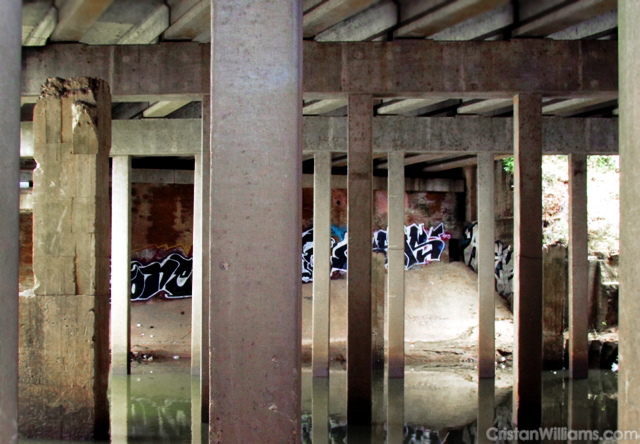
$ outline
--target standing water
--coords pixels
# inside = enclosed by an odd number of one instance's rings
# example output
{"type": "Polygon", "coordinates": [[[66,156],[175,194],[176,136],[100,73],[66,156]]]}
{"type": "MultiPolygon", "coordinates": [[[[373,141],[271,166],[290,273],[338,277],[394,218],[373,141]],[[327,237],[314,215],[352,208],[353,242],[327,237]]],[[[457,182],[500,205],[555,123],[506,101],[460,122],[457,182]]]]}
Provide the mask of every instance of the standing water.
{"type": "MultiPolygon", "coordinates": [[[[369,428],[346,428],[346,371],[331,370],[330,378],[313,380],[310,369],[303,369],[302,390],[302,442],[327,444],[360,443],[418,444],[495,442],[500,430],[511,430],[512,400],[512,373],[510,368],[498,369],[495,381],[482,381],[479,386],[475,369],[415,366],[407,368],[405,379],[386,382],[383,374],[375,374],[373,390],[373,426],[369,428]]],[[[112,443],[195,443],[206,443],[208,426],[200,423],[199,379],[191,376],[187,361],[146,363],[135,365],[131,376],[113,377],[110,382],[112,443]]],[[[602,436],[605,431],[617,429],[617,375],[611,371],[591,370],[588,380],[573,384],[565,371],[543,372],[543,426],[556,434],[547,442],[566,442],[561,433],[571,423],[571,427],[599,431],[602,436]]],[[[50,444],[68,442],[20,439],[20,444],[50,444]]]]}

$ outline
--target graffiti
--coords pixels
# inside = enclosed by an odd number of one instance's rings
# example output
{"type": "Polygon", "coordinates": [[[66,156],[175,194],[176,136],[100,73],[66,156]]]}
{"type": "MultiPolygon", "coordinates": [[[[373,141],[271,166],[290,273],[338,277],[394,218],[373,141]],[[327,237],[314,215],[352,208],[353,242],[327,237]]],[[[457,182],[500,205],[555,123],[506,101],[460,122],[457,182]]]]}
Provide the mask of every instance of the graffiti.
{"type": "MultiPolygon", "coordinates": [[[[410,269],[417,265],[425,265],[432,261],[439,261],[446,244],[446,240],[450,239],[450,235],[444,231],[444,227],[442,223],[435,228],[431,228],[427,231],[422,223],[419,225],[413,224],[404,228],[405,234],[405,269],[410,269]]],[[[331,273],[346,273],[348,252],[347,253],[348,234],[345,230],[339,231],[332,227],[332,234],[339,233],[345,237],[337,240],[332,237],[331,242],[331,273]]],[[[313,282],[313,227],[303,233],[302,270],[302,279],[304,283],[313,282]]],[[[376,230],[373,235],[372,243],[373,251],[386,253],[388,248],[388,235],[386,230],[376,230]]]]}
{"type": "Polygon", "coordinates": [[[181,246],[178,250],[173,249],[168,252],[164,249],[156,250],[150,259],[145,259],[150,253],[138,252],[137,256],[143,258],[131,260],[131,301],[144,301],[156,296],[170,299],[192,297],[192,258],[187,256],[181,246]]]}
{"type": "MultiPolygon", "coordinates": [[[[494,252],[495,256],[495,287],[497,292],[503,296],[507,296],[513,293],[512,284],[514,274],[513,265],[513,254],[511,246],[505,246],[500,240],[496,240],[494,252]]],[[[477,222],[465,228],[465,237],[463,245],[465,263],[472,269],[477,272],[477,222]]]]}
{"type": "MultiPolygon", "coordinates": [[[[444,231],[444,227],[442,223],[435,228],[431,228],[427,231],[422,223],[419,225],[413,224],[404,228],[405,234],[405,269],[408,270],[417,265],[425,265],[432,261],[439,261],[446,244],[444,242],[452,237],[444,231]]],[[[387,230],[379,230],[374,232],[373,245],[374,252],[386,252],[388,247],[387,230]]]]}
{"type": "MultiPolygon", "coordinates": [[[[347,270],[347,234],[344,230],[341,234],[345,238],[337,241],[332,236],[331,241],[331,254],[330,258],[331,266],[331,274],[338,273],[345,273],[347,270]]],[[[314,258],[313,251],[314,246],[313,237],[313,227],[303,233],[302,240],[303,247],[302,258],[302,281],[308,283],[313,281],[313,262],[314,258]]]]}

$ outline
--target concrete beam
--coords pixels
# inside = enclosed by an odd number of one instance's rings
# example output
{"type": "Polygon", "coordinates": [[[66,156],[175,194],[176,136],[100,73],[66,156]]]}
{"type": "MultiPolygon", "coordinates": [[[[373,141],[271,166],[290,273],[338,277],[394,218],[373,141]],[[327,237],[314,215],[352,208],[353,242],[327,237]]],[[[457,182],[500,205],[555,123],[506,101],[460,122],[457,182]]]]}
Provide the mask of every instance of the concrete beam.
{"type": "Polygon", "coordinates": [[[152,156],[194,156],[199,154],[201,150],[201,119],[145,119],[143,120],[121,120],[112,122],[113,127],[112,138],[111,155],[152,156]]]}
{"type": "Polygon", "coordinates": [[[51,36],[51,41],[80,41],[84,35],[107,9],[112,4],[114,0],[66,0],[59,11],[58,19],[58,23],[51,36]]]}
{"type": "MultiPolygon", "coordinates": [[[[448,192],[462,193],[465,192],[464,181],[456,179],[412,178],[405,178],[406,187],[406,191],[448,192]]],[[[343,175],[331,175],[331,185],[332,189],[347,189],[347,176],[343,175]]],[[[373,190],[387,190],[387,177],[373,176],[373,190]]],[[[302,177],[302,188],[314,188],[314,174],[304,174],[302,177]]]]}
{"type": "Polygon", "coordinates": [[[339,23],[316,36],[315,40],[320,42],[355,41],[364,41],[383,34],[397,24],[398,14],[398,6],[393,0],[386,0],[350,18],[339,23]]]}
{"type": "Polygon", "coordinates": [[[205,33],[210,33],[211,19],[211,0],[201,0],[191,8],[168,28],[163,35],[164,40],[193,40],[205,33]]]}
{"type": "Polygon", "coordinates": [[[180,101],[160,101],[153,104],[143,111],[143,116],[146,118],[158,118],[165,117],[170,114],[186,105],[192,101],[189,100],[184,100],[180,101]]]}
{"type": "Polygon", "coordinates": [[[477,164],[476,156],[462,156],[458,158],[448,159],[440,163],[437,163],[426,166],[422,171],[425,172],[431,172],[444,171],[456,168],[460,168],[477,164]]]}
{"type": "Polygon", "coordinates": [[[159,6],[141,22],[133,27],[118,40],[118,44],[122,45],[145,44],[154,43],[162,33],[169,27],[170,13],[169,7],[163,4],[159,6]]]}
{"type": "Polygon", "coordinates": [[[615,10],[617,6],[617,0],[583,0],[570,3],[563,7],[555,10],[523,25],[512,31],[512,36],[529,37],[544,37],[595,17],[615,10]]]}
{"type": "MultiPolygon", "coordinates": [[[[380,117],[373,119],[373,144],[374,156],[378,158],[391,151],[402,151],[406,153],[424,153],[420,156],[406,157],[406,165],[429,161],[448,153],[474,154],[478,152],[493,152],[497,154],[513,154],[512,118],[450,117],[380,117]]],[[[201,119],[138,119],[134,120],[113,120],[112,125],[112,142],[111,155],[152,156],[194,156],[200,152],[201,119]]],[[[543,117],[543,154],[569,154],[573,152],[585,152],[590,155],[618,154],[618,120],[614,118],[573,118],[543,117]]],[[[303,153],[311,154],[315,151],[347,152],[347,138],[346,117],[304,117],[303,153]]],[[[21,122],[21,157],[33,157],[33,122],[21,122]]],[[[383,161],[377,168],[386,168],[383,161]]]]}
{"type": "Polygon", "coordinates": [[[343,107],[347,106],[347,100],[343,98],[339,98],[337,99],[328,99],[320,100],[316,102],[310,104],[303,107],[303,115],[319,115],[327,113],[343,107]]]}
{"type": "Polygon", "coordinates": [[[426,37],[437,33],[445,29],[491,10],[508,2],[508,0],[459,0],[459,1],[451,3],[403,26],[394,32],[394,37],[426,37]]]}
{"type": "Polygon", "coordinates": [[[485,114],[493,112],[502,109],[509,108],[513,106],[513,99],[491,99],[489,100],[483,100],[479,102],[464,104],[458,107],[457,112],[459,114],[465,115],[466,114],[485,114]]]}
{"type": "Polygon", "coordinates": [[[379,106],[376,111],[378,115],[396,115],[405,113],[429,106],[440,102],[443,100],[438,98],[434,98],[432,99],[406,99],[379,106]]]}
{"type": "Polygon", "coordinates": [[[484,13],[473,17],[430,36],[431,39],[438,41],[454,41],[473,40],[481,38],[489,34],[494,34],[509,26],[513,23],[513,4],[507,3],[484,13]]]}
{"type": "Polygon", "coordinates": [[[44,46],[56,27],[58,19],[58,12],[55,7],[51,7],[48,12],[38,24],[29,34],[26,38],[23,39],[23,46],[44,46]]]}
{"type": "Polygon", "coordinates": [[[378,0],[329,0],[304,14],[303,23],[303,37],[312,37],[340,22],[366,9],[376,3],[378,0]]]}
{"type": "MultiPolygon", "coordinates": [[[[304,42],[304,72],[303,87],[308,99],[333,98],[351,93],[369,93],[382,97],[510,98],[516,91],[537,92],[547,97],[598,97],[617,98],[617,41],[560,41],[527,39],[497,42],[449,42],[415,41],[330,43],[304,42]],[[460,73],[452,77],[451,72],[460,73]]],[[[172,42],[155,45],[95,46],[64,44],[24,48],[21,95],[25,101],[34,101],[40,94],[40,86],[47,77],[69,77],[88,75],[109,80],[116,101],[200,100],[209,87],[209,46],[204,44],[172,42]]]]}
{"type": "Polygon", "coordinates": [[[326,43],[304,42],[304,92],[316,98],[354,93],[372,93],[379,97],[410,97],[421,98],[438,97],[461,98],[511,98],[516,91],[535,92],[548,97],[615,97],[617,93],[617,45],[615,41],[556,41],[536,39],[488,42],[441,42],[414,40],[387,42],[375,42],[326,43]]]}
{"type": "Polygon", "coordinates": [[[44,80],[50,77],[70,78],[84,75],[108,80],[115,101],[142,102],[146,101],[153,102],[160,100],[201,100],[209,87],[209,66],[210,52],[209,45],[201,45],[197,43],[180,43],[175,42],[153,45],[93,46],[74,44],[57,44],[23,49],[22,92],[23,100],[35,102],[40,93],[40,87],[44,80]]]}
{"type": "Polygon", "coordinates": [[[550,115],[562,116],[566,117],[593,110],[600,108],[604,108],[608,106],[615,106],[616,100],[600,99],[569,99],[547,105],[544,105],[542,109],[543,114],[550,115]]]}
{"type": "Polygon", "coordinates": [[[21,22],[22,26],[22,44],[24,45],[25,41],[33,31],[42,21],[51,9],[53,1],[51,0],[31,0],[20,2],[22,5],[22,18],[21,22]]]}
{"type": "Polygon", "coordinates": [[[618,25],[618,18],[617,9],[608,13],[604,14],[549,35],[548,38],[560,40],[574,40],[588,38],[615,31],[618,25]]]}

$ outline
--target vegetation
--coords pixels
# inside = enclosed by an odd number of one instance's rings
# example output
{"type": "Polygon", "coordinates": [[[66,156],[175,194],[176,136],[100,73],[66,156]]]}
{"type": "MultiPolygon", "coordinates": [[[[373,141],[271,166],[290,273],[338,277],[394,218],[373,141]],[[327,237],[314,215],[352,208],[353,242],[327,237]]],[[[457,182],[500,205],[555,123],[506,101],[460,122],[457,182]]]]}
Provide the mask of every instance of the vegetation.
{"type": "MultiPolygon", "coordinates": [[[[596,252],[610,253],[619,251],[619,156],[589,156],[587,176],[589,251],[596,252]]],[[[549,245],[558,243],[566,245],[568,241],[568,212],[569,208],[568,189],[568,156],[543,156],[542,168],[543,184],[543,241],[545,245],[549,245]]],[[[513,158],[509,158],[502,161],[504,170],[512,174],[514,170],[513,158]]]]}

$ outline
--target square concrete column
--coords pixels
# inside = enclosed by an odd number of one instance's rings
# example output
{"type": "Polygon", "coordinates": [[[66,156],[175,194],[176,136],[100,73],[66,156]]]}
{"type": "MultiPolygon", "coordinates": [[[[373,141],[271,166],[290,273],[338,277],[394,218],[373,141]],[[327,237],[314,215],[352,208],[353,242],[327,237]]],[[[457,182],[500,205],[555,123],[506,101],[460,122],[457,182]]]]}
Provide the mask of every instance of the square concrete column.
{"type": "Polygon", "coordinates": [[[360,426],[371,424],[372,414],[372,275],[371,267],[372,263],[372,137],[373,102],[371,95],[350,95],[349,99],[348,112],[348,199],[347,215],[348,245],[347,284],[347,417],[348,425],[360,426]]]}
{"type": "Polygon", "coordinates": [[[211,275],[210,326],[211,380],[210,443],[283,443],[300,441],[301,297],[301,243],[302,3],[292,0],[274,2],[239,0],[218,0],[212,3],[211,76],[211,192],[210,263],[211,275]]]}
{"type": "Polygon", "coordinates": [[[572,378],[587,378],[589,365],[588,320],[588,292],[589,282],[587,210],[587,153],[574,153],[569,155],[569,296],[569,360],[570,374],[572,378]]]}
{"type": "Polygon", "coordinates": [[[405,241],[405,195],[404,152],[391,152],[388,156],[388,236],[387,256],[388,260],[387,279],[387,304],[388,370],[388,378],[404,378],[405,342],[404,337],[405,295],[405,257],[404,253],[405,241]]]}
{"type": "Polygon", "coordinates": [[[494,201],[494,153],[477,153],[478,225],[478,307],[479,327],[478,372],[479,378],[495,378],[495,224],[494,201]]]}
{"type": "Polygon", "coordinates": [[[314,246],[313,255],[313,313],[312,336],[313,343],[312,352],[313,377],[329,377],[330,321],[330,291],[331,255],[331,151],[317,151],[315,155],[314,174],[314,211],[313,216],[314,220],[313,235],[314,246]]]}
{"type": "Polygon", "coordinates": [[[640,263],[635,256],[640,249],[640,205],[640,188],[637,181],[640,176],[640,127],[637,122],[640,117],[640,29],[638,25],[640,19],[640,3],[632,0],[618,0],[619,57],[619,92],[620,182],[620,276],[619,299],[619,365],[618,430],[637,430],[640,423],[640,334],[640,300],[637,295],[640,284],[640,263]]]}
{"type": "Polygon", "coordinates": [[[542,127],[541,96],[537,94],[521,94],[514,97],[514,162],[515,166],[514,217],[515,262],[514,271],[514,315],[515,333],[514,356],[514,388],[513,393],[514,421],[521,430],[540,427],[541,415],[542,328],[542,180],[541,172],[542,152],[542,127]]]}
{"type": "Polygon", "coordinates": [[[2,341],[0,348],[0,435],[10,444],[17,443],[18,391],[18,300],[19,286],[18,279],[19,257],[19,182],[20,160],[20,104],[21,8],[22,2],[16,1],[8,2],[0,2],[0,59],[3,67],[0,79],[0,142],[0,186],[2,190],[0,197],[0,246],[2,250],[0,257],[0,334],[2,341]]]}
{"type": "Polygon", "coordinates": [[[107,390],[109,371],[110,227],[109,187],[109,153],[111,141],[111,103],[109,89],[105,81],[89,78],[74,78],[66,80],[56,78],[47,80],[34,112],[34,157],[38,165],[34,171],[33,241],[34,297],[21,298],[20,413],[20,429],[23,436],[54,439],[87,440],[107,437],[109,428],[107,390]]]}
{"type": "Polygon", "coordinates": [[[192,295],[191,374],[200,377],[201,381],[199,387],[201,395],[197,415],[207,424],[209,420],[209,277],[209,245],[210,153],[210,95],[205,95],[202,102],[202,152],[195,157],[194,185],[193,252],[192,295]]]}
{"type": "Polygon", "coordinates": [[[125,375],[130,373],[130,361],[129,357],[131,346],[130,330],[131,264],[131,163],[130,156],[113,156],[112,161],[112,227],[111,246],[112,250],[111,273],[111,326],[110,331],[111,343],[111,373],[118,375],[125,375]]]}

